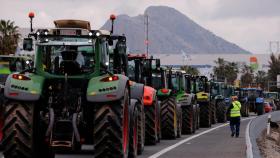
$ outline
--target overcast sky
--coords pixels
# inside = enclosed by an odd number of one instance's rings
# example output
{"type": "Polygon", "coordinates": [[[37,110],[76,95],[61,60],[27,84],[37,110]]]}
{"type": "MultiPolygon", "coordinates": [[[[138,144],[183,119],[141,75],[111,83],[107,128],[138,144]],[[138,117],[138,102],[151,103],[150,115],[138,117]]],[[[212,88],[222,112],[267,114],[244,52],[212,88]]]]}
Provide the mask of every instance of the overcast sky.
{"type": "Polygon", "coordinates": [[[117,14],[126,14],[130,16],[135,16],[139,14],[143,14],[144,10],[149,6],[154,5],[163,5],[173,7],[186,15],[202,26],[219,36],[244,48],[254,53],[269,53],[269,41],[280,41],[280,0],[0,0],[0,19],[11,19],[20,27],[29,27],[29,22],[27,15],[29,11],[35,11],[35,16],[34,23],[35,27],[53,27],[53,20],[58,19],[78,19],[89,20],[93,28],[97,29],[103,25],[111,13],[117,14]]]}

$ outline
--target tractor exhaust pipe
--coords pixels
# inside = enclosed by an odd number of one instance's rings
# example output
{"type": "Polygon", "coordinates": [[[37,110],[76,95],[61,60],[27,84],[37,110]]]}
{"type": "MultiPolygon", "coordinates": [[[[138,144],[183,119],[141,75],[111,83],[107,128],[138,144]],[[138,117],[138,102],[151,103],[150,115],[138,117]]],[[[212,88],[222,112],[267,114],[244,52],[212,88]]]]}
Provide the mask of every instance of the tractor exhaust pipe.
{"type": "Polygon", "coordinates": [[[116,17],[113,13],[110,17],[111,23],[111,29],[110,33],[113,34],[114,28],[114,21],[116,18],[116,17]]]}
{"type": "Polygon", "coordinates": [[[35,15],[34,12],[29,12],[29,15],[28,15],[30,19],[30,28],[31,34],[33,31],[33,25],[32,27],[33,23],[33,19],[35,15]]]}

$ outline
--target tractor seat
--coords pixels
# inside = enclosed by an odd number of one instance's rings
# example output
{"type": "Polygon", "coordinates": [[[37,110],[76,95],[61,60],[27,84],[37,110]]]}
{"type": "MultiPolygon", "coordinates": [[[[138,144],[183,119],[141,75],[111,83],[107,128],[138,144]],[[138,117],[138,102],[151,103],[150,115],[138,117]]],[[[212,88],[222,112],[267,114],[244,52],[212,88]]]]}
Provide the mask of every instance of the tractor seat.
{"type": "Polygon", "coordinates": [[[76,60],[78,53],[75,51],[68,50],[66,51],[61,52],[62,57],[63,61],[61,61],[60,66],[60,71],[64,74],[72,75],[76,75],[81,73],[80,65],[79,64],[76,60]]]}

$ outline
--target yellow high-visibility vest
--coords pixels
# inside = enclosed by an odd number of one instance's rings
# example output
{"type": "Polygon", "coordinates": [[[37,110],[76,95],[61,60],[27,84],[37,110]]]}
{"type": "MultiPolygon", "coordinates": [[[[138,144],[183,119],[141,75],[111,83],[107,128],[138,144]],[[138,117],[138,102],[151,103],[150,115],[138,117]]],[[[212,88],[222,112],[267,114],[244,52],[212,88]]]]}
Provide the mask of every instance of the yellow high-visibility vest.
{"type": "Polygon", "coordinates": [[[232,108],[230,113],[230,117],[240,117],[241,115],[240,111],[241,109],[241,103],[238,101],[234,101],[233,103],[232,101],[233,107],[234,108],[232,108]]]}

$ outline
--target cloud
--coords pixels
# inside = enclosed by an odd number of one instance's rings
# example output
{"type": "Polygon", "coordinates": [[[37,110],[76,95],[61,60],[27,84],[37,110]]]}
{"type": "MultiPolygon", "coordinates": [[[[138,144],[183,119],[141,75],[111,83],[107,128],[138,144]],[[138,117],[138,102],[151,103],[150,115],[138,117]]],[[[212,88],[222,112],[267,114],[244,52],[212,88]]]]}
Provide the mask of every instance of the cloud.
{"type": "Polygon", "coordinates": [[[219,0],[219,6],[216,11],[212,16],[214,18],[231,18],[236,17],[247,18],[268,17],[279,17],[280,15],[279,7],[280,5],[280,1],[278,0],[219,0]]]}

